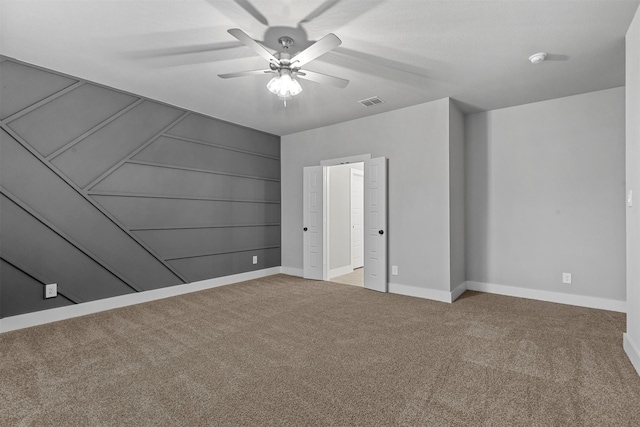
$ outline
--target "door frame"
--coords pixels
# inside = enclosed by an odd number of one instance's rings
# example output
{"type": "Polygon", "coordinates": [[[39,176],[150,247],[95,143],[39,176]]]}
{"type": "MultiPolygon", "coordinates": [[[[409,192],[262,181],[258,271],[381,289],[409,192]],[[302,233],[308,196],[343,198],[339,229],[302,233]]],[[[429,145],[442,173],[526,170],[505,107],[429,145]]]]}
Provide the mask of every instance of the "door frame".
{"type": "MultiPolygon", "coordinates": [[[[323,275],[326,281],[328,277],[329,271],[327,254],[328,246],[328,228],[326,225],[326,221],[328,218],[328,212],[327,208],[328,204],[328,193],[326,184],[327,180],[325,179],[325,184],[323,194],[323,222],[325,226],[323,230],[323,256],[325,261],[323,268],[324,268],[323,275]]],[[[358,163],[370,161],[372,158],[371,154],[364,154],[360,155],[357,155],[332,159],[321,160],[320,164],[325,172],[323,175],[326,177],[326,174],[327,167],[334,166],[354,163],[358,163]]],[[[365,256],[363,268],[366,275],[366,258],[365,256]]],[[[365,214],[363,225],[367,220],[365,214]]],[[[366,171],[363,172],[366,176],[366,171]]]]}
{"type": "Polygon", "coordinates": [[[350,228],[351,235],[350,237],[351,249],[351,266],[352,270],[356,268],[360,268],[364,266],[364,232],[365,234],[364,225],[364,170],[355,169],[351,168],[350,171],[350,228]],[[353,194],[353,184],[354,176],[359,176],[362,180],[362,202],[360,207],[361,211],[361,225],[362,229],[361,230],[362,238],[361,242],[362,246],[362,265],[354,268],[353,251],[353,237],[354,233],[353,210],[354,199],[353,194]]]}

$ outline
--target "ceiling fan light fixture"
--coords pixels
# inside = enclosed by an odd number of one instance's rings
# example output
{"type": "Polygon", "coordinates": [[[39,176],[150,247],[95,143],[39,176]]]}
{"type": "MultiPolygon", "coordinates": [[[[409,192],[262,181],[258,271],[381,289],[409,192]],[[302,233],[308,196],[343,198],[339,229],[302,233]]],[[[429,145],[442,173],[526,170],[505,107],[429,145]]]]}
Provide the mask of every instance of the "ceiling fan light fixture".
{"type": "Polygon", "coordinates": [[[272,93],[276,95],[281,99],[286,100],[298,94],[302,91],[302,88],[298,81],[293,78],[290,71],[282,69],[278,75],[270,80],[267,85],[267,89],[272,93]]]}
{"type": "Polygon", "coordinates": [[[539,53],[534,54],[529,57],[529,61],[533,64],[538,64],[542,62],[546,59],[547,53],[543,52],[539,52],[539,53]]]}

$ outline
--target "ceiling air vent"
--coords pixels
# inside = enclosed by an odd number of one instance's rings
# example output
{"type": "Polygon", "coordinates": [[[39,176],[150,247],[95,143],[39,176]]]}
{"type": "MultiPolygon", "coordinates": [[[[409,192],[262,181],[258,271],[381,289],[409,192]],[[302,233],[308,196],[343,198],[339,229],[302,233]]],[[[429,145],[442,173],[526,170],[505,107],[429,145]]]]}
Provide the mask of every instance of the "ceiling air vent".
{"type": "Polygon", "coordinates": [[[375,95],[374,97],[369,98],[358,101],[361,104],[366,107],[371,107],[380,104],[384,103],[384,101],[375,95]]]}

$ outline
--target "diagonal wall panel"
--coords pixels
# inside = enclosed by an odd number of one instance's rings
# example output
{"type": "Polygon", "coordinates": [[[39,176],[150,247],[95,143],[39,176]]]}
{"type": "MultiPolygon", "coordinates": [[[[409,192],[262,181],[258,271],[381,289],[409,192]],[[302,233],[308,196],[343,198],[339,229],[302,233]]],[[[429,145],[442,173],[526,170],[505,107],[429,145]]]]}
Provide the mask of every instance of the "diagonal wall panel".
{"type": "MultiPolygon", "coordinates": [[[[19,261],[21,265],[28,265],[45,277],[53,278],[82,301],[87,301],[135,292],[128,286],[45,226],[4,196],[1,196],[2,214],[0,218],[0,233],[2,237],[2,253],[11,258],[19,261]]],[[[3,283],[3,293],[8,289],[3,283]]]]}
{"type": "Polygon", "coordinates": [[[115,164],[128,155],[180,116],[183,111],[153,102],[146,101],[89,136],[53,159],[51,162],[82,189],[115,164]]]}
{"type": "Polygon", "coordinates": [[[243,225],[280,224],[280,204],[275,204],[198,200],[108,196],[93,196],[97,201],[130,229],[155,227],[162,228],[172,228],[243,225]]]}
{"type": "Polygon", "coordinates": [[[0,280],[0,317],[67,304],[62,297],[45,302],[37,281],[56,281],[74,303],[152,289],[280,265],[280,137],[206,117],[129,94],[7,59],[0,64],[2,74],[0,124],[1,258],[11,265],[0,280]]]}
{"type": "Polygon", "coordinates": [[[0,73],[2,80],[0,87],[0,119],[4,119],[57,92],[77,82],[67,77],[54,74],[38,69],[30,67],[7,60],[0,63],[0,73]]]}
{"type": "Polygon", "coordinates": [[[10,123],[9,127],[21,136],[28,143],[46,157],[124,108],[137,100],[135,97],[90,84],[85,84],[42,106],[10,123]]]}
{"type": "Polygon", "coordinates": [[[152,289],[182,283],[179,279],[85,199],[5,132],[0,130],[0,138],[2,154],[0,158],[0,181],[5,188],[73,239],[89,249],[107,264],[142,289],[152,289]]]}
{"type": "Polygon", "coordinates": [[[5,316],[9,316],[65,306],[70,305],[74,303],[62,296],[58,298],[43,299],[44,284],[36,280],[4,260],[0,260],[0,295],[0,311],[5,316]]]}
{"type": "Polygon", "coordinates": [[[257,153],[272,156],[275,158],[280,158],[280,139],[274,135],[270,135],[251,129],[213,119],[193,114],[186,119],[169,130],[166,134],[194,140],[202,141],[239,150],[257,153]]]}
{"type": "Polygon", "coordinates": [[[272,267],[280,265],[281,261],[279,247],[270,249],[206,256],[177,259],[169,261],[173,267],[180,271],[184,271],[190,281],[197,281],[215,277],[219,277],[272,267]],[[258,257],[258,264],[252,264],[252,258],[254,255],[258,257]]]}
{"type": "Polygon", "coordinates": [[[204,144],[200,144],[167,137],[160,137],[132,159],[150,162],[190,168],[207,170],[225,173],[260,177],[280,180],[280,160],[226,149],[204,144]]]}
{"type": "Polygon", "coordinates": [[[116,192],[140,194],[175,196],[175,195],[201,197],[229,200],[280,201],[280,182],[233,176],[216,174],[146,165],[132,164],[124,164],[91,190],[98,192],[116,192]]]}
{"type": "Polygon", "coordinates": [[[254,227],[231,227],[200,229],[147,230],[135,231],[139,236],[157,252],[165,258],[172,258],[189,256],[195,254],[208,254],[244,251],[259,248],[280,246],[280,226],[256,226],[254,227]]]}

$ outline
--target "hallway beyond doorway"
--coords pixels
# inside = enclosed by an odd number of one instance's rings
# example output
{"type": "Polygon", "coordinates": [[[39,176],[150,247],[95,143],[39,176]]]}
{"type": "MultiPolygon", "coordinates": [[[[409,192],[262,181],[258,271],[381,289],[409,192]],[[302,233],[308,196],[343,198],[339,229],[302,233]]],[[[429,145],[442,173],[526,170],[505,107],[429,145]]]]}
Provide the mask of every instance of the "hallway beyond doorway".
{"type": "Polygon", "coordinates": [[[350,273],[340,276],[335,277],[329,280],[329,281],[338,283],[351,285],[363,287],[364,285],[364,268],[361,267],[354,270],[350,273]]]}

